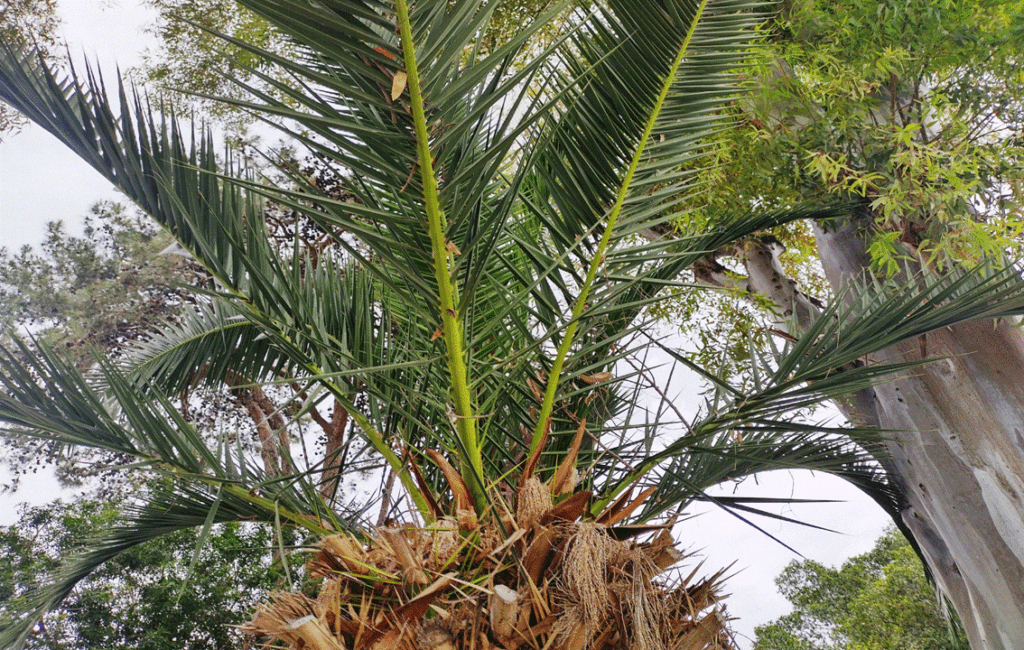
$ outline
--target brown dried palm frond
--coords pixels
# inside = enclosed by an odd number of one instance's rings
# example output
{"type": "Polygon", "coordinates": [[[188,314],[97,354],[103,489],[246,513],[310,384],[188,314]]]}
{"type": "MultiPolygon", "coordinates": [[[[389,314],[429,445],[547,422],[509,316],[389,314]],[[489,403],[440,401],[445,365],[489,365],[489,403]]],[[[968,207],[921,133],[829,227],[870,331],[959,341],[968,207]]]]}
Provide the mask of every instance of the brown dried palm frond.
{"type": "Polygon", "coordinates": [[[718,590],[723,572],[695,581],[696,569],[687,576],[677,572],[674,580],[665,579],[665,571],[681,558],[666,527],[646,542],[616,539],[605,524],[579,520],[590,493],[578,492],[554,506],[548,486],[532,478],[519,491],[515,516],[482,516],[474,529],[460,528],[455,518],[444,518],[431,525],[376,529],[361,539],[346,533],[325,537],[307,567],[310,576],[322,579],[318,597],[277,593],[243,630],[263,638],[268,647],[286,647],[296,650],[463,650],[510,649],[593,650],[633,649],[712,650],[733,648],[718,590]]]}

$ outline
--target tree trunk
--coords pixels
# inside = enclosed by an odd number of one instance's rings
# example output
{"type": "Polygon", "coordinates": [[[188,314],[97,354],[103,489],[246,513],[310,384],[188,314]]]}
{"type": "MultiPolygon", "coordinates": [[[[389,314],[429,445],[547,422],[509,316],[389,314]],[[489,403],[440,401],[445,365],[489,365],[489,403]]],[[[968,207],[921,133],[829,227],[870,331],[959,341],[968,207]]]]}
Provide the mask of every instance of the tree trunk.
{"type": "Polygon", "coordinates": [[[321,495],[328,500],[335,499],[340,479],[341,460],[340,455],[344,442],[344,434],[349,418],[349,414],[338,400],[334,400],[334,407],[330,422],[321,424],[326,437],[325,450],[325,468],[321,479],[320,488],[321,495]]]}
{"type": "MultiPolygon", "coordinates": [[[[854,423],[876,425],[888,431],[885,445],[891,458],[884,463],[906,499],[900,514],[942,591],[947,595],[961,619],[973,649],[1008,650],[1024,648],[1024,330],[1002,319],[958,325],[884,350],[869,361],[896,362],[926,357],[940,359],[876,387],[841,406],[854,423]]],[[[860,277],[868,267],[864,235],[865,230],[852,221],[837,228],[816,228],[819,252],[826,274],[836,293],[848,289],[850,277],[860,277]]]]}

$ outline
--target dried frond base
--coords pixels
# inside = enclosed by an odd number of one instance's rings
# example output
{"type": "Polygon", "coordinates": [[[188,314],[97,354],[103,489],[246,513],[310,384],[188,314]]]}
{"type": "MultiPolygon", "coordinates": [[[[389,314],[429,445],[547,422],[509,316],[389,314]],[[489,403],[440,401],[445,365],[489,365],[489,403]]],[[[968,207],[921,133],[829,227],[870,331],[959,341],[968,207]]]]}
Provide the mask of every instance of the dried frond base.
{"type": "Polygon", "coordinates": [[[604,525],[582,521],[575,506],[554,505],[533,486],[525,491],[532,502],[503,520],[506,538],[494,519],[482,518],[476,530],[460,532],[455,520],[444,520],[432,526],[381,529],[361,539],[348,535],[327,536],[308,565],[309,575],[324,579],[317,599],[294,594],[274,594],[243,630],[295,650],[475,650],[502,649],[595,650],[729,650],[733,648],[718,593],[722,573],[693,583],[694,574],[668,582],[658,575],[681,558],[666,529],[646,543],[615,539],[604,525]]]}

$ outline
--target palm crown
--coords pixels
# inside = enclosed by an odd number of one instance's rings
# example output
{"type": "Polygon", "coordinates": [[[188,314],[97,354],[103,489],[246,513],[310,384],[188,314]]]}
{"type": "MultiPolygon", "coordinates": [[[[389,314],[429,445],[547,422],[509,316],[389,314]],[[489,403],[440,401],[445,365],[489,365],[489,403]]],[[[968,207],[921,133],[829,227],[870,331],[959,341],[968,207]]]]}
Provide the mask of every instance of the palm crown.
{"type": "MultiPolygon", "coordinates": [[[[495,1],[241,0],[294,39],[299,56],[291,60],[251,47],[276,72],[252,71],[280,95],[251,88],[251,102],[235,102],[276,124],[316,162],[311,168],[274,157],[287,182],[272,184],[241,169],[230,152],[218,159],[211,135],[184,132],[173,116],[155,117],[148,103],[121,90],[114,101],[91,71],[61,80],[31,52],[5,44],[0,62],[0,97],[60,138],[168,229],[217,281],[195,313],[157,333],[122,365],[100,360],[94,374],[84,378],[54,352],[25,345],[4,351],[0,413],[9,433],[125,453],[170,480],[159,481],[121,525],[96,542],[39,596],[35,615],[22,617],[1,636],[5,646],[27,638],[36,620],[94,567],[123,549],[179,528],[243,519],[295,526],[320,536],[365,530],[362,516],[336,495],[338,472],[344,470],[339,444],[304,464],[279,442],[283,463],[260,466],[229,439],[204,439],[166,397],[194,385],[291,386],[305,398],[298,419],[326,395],[355,423],[354,433],[398,477],[425,523],[454,519],[464,536],[490,517],[507,537],[517,495],[541,478],[564,513],[608,523],[646,524],[677,511],[723,480],[777,467],[806,467],[841,474],[861,486],[892,512],[897,498],[874,459],[871,432],[800,424],[792,412],[853,391],[907,366],[872,366],[857,362],[868,352],[959,320],[1019,311],[1023,301],[1010,276],[999,273],[946,276],[911,296],[880,286],[861,304],[832,303],[809,330],[783,348],[753,356],[751,389],[739,390],[666,348],[663,352],[712,382],[715,395],[673,440],[659,435],[666,422],[641,422],[635,411],[643,381],[618,363],[653,345],[642,320],[647,306],[683,286],[676,278],[700,257],[758,232],[796,219],[833,217],[838,211],[748,215],[664,234],[699,191],[686,171],[699,166],[701,137],[720,127],[718,110],[736,93],[731,79],[762,18],[762,4],[743,0],[613,0],[585,9],[558,5],[486,53],[478,43],[495,1]],[[330,245],[313,247],[297,226],[288,246],[266,236],[267,205],[289,212],[330,245]],[[563,35],[541,46],[532,36],[554,20],[563,20],[563,35]]],[[[757,511],[749,501],[718,499],[736,512],[757,511]]]]}

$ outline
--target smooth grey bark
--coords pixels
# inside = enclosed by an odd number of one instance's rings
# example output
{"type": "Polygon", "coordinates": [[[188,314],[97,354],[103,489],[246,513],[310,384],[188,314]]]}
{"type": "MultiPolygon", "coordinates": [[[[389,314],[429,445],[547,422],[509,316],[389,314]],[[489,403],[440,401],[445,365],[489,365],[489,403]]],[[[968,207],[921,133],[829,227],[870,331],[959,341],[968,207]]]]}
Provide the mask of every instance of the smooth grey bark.
{"type": "MultiPolygon", "coordinates": [[[[893,363],[931,357],[935,362],[849,397],[837,406],[852,424],[889,430],[879,460],[903,496],[898,523],[920,551],[936,581],[959,615],[974,650],[1019,650],[1024,648],[1024,327],[1002,320],[969,323],[947,328],[878,352],[868,362],[893,363]]],[[[785,276],[777,258],[782,249],[768,239],[751,241],[741,248],[719,251],[698,262],[693,270],[699,283],[766,296],[775,307],[774,321],[778,329],[798,336],[819,314],[819,305],[785,276]],[[742,263],[745,275],[731,272],[716,260],[727,255],[742,263]]],[[[834,292],[857,291],[851,278],[861,278],[871,265],[866,246],[871,217],[864,215],[864,221],[814,229],[821,261],[834,292]]]]}
{"type": "Polygon", "coordinates": [[[750,238],[741,246],[718,251],[698,261],[692,268],[696,281],[702,285],[744,292],[766,298],[774,307],[772,319],[778,330],[794,335],[811,324],[820,312],[821,303],[798,289],[796,282],[787,276],[777,256],[786,249],[773,237],[750,238]],[[742,276],[731,272],[716,260],[721,257],[735,257],[743,264],[746,275],[742,276]]]}
{"type": "MultiPolygon", "coordinates": [[[[1002,319],[969,323],[941,330],[879,352],[868,361],[889,362],[934,358],[938,360],[859,394],[841,408],[854,423],[875,425],[894,432],[886,436],[886,468],[905,498],[900,514],[938,584],[958,613],[974,650],[1018,650],[1024,647],[1024,329],[1002,319]]],[[[823,267],[834,291],[856,290],[851,278],[861,277],[869,265],[865,242],[867,229],[852,221],[835,228],[818,227],[815,234],[823,267]]]]}

